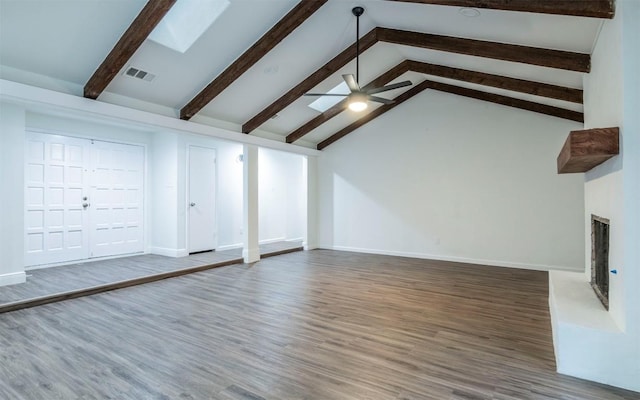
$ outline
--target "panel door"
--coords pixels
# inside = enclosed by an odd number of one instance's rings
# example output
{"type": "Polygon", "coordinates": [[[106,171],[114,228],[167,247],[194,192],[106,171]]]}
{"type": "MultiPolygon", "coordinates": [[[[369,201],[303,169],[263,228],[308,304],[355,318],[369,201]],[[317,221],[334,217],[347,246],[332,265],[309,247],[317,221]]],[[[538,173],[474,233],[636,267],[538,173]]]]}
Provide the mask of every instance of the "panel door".
{"type": "Polygon", "coordinates": [[[91,145],[90,160],[91,169],[90,210],[90,257],[99,257],[144,252],[143,217],[144,147],[138,146],[96,141],[91,145]]]}
{"type": "Polygon", "coordinates": [[[189,236],[188,251],[191,253],[216,249],[216,220],[215,197],[216,183],[215,179],[216,173],[216,154],[214,149],[195,146],[189,146],[189,236]]]}
{"type": "Polygon", "coordinates": [[[31,132],[27,132],[25,156],[25,266],[31,266],[85,259],[89,257],[88,234],[88,212],[84,198],[88,195],[86,162],[88,157],[87,152],[88,140],[31,132]]]}

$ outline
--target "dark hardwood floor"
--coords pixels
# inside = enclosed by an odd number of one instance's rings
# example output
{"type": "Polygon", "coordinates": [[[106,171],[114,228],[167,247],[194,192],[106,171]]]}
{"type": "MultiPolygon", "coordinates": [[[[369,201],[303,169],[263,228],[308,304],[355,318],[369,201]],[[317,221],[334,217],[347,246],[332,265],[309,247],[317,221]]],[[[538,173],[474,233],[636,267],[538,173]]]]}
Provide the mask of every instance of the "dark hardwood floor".
{"type": "Polygon", "coordinates": [[[549,399],[594,400],[640,399],[640,394],[556,374],[555,370],[547,298],[547,273],[321,250],[270,257],[252,265],[232,265],[138,286],[0,315],[0,398],[5,399],[461,399],[549,399]]]}

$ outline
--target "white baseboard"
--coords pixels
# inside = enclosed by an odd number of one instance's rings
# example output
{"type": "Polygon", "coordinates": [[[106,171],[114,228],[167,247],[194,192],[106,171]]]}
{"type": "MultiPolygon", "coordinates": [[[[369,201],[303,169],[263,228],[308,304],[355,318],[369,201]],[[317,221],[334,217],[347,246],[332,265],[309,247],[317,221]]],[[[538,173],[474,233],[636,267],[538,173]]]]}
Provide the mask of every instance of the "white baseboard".
{"type": "Polygon", "coordinates": [[[223,251],[241,248],[243,248],[243,243],[237,243],[235,244],[219,246],[216,249],[216,251],[223,251]]]}
{"type": "Polygon", "coordinates": [[[298,237],[300,238],[293,238],[287,239],[284,241],[289,242],[302,242],[304,240],[303,237],[298,237]]]}
{"type": "Polygon", "coordinates": [[[259,245],[261,245],[273,243],[285,241],[285,237],[278,237],[280,238],[276,238],[261,240],[259,241],[259,245]]]}
{"type": "Polygon", "coordinates": [[[185,249],[176,249],[170,248],[154,247],[153,246],[149,248],[151,254],[161,255],[164,256],[176,258],[189,256],[188,255],[188,251],[185,249]]]}
{"type": "Polygon", "coordinates": [[[21,272],[17,272],[4,274],[0,275],[0,286],[2,286],[18,284],[26,282],[26,273],[22,271],[21,272]]]}
{"type": "Polygon", "coordinates": [[[134,253],[126,254],[122,254],[110,256],[99,257],[86,259],[72,260],[63,262],[46,264],[42,264],[33,266],[29,266],[25,267],[25,271],[29,271],[33,270],[44,269],[54,267],[64,266],[78,264],[84,264],[91,265],[91,263],[101,261],[123,258],[141,255],[151,253],[148,251],[143,252],[134,253]]]}
{"type": "Polygon", "coordinates": [[[552,265],[532,264],[495,260],[479,259],[442,255],[429,254],[416,252],[408,252],[351,247],[347,246],[326,246],[320,245],[319,248],[341,251],[357,252],[362,253],[405,257],[423,259],[454,262],[470,264],[483,265],[512,268],[533,270],[546,271],[556,270],[577,272],[582,270],[577,268],[558,265],[552,265]]]}

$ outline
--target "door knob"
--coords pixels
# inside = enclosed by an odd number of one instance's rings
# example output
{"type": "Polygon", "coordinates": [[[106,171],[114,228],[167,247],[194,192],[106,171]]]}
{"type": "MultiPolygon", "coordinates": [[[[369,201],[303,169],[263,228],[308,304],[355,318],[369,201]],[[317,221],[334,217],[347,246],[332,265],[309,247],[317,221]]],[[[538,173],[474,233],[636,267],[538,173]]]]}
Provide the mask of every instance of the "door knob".
{"type": "Polygon", "coordinates": [[[196,204],[197,203],[191,202],[190,205],[192,207],[194,207],[196,204]]]}
{"type": "Polygon", "coordinates": [[[86,208],[90,206],[90,203],[85,202],[82,204],[83,208],[86,208]]]}

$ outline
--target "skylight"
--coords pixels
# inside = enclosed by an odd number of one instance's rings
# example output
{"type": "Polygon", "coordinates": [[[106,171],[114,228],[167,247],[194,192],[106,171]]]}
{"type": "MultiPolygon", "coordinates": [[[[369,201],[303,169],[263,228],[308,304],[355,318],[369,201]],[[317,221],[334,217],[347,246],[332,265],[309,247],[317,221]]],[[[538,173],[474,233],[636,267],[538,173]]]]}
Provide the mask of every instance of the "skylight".
{"type": "Polygon", "coordinates": [[[211,25],[225,10],[230,4],[229,0],[177,0],[173,6],[152,32],[148,38],[167,47],[182,53],[186,52],[193,44],[211,25]]]}
{"type": "MultiPolygon", "coordinates": [[[[344,97],[334,96],[321,96],[308,106],[320,112],[324,112],[339,102],[344,99],[344,97]]],[[[344,94],[345,98],[350,92],[349,88],[344,81],[326,93],[330,94],[344,94]]]]}

